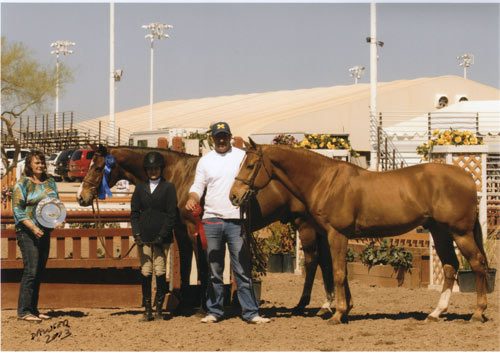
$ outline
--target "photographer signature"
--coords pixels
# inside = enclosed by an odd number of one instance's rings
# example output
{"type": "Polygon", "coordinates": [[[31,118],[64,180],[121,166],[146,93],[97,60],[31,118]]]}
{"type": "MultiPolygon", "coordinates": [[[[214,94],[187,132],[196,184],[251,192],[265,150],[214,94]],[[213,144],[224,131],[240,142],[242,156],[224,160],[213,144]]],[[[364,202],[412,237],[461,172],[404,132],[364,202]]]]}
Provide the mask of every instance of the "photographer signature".
{"type": "Polygon", "coordinates": [[[40,338],[45,338],[45,343],[49,343],[59,338],[61,340],[62,340],[72,335],[70,328],[69,321],[66,319],[53,324],[49,327],[45,329],[38,329],[35,333],[31,333],[31,340],[36,340],[40,338]]]}

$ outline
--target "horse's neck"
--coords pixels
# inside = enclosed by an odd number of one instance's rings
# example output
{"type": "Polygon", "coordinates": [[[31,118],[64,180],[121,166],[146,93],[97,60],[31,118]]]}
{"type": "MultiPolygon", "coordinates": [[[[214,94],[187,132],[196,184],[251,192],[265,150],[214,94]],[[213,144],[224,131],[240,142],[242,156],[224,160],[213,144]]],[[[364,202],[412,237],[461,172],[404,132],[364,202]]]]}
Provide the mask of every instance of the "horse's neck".
{"type": "Polygon", "coordinates": [[[307,196],[307,187],[310,186],[311,180],[318,180],[322,175],[322,170],[323,160],[322,156],[304,152],[300,150],[291,149],[287,149],[277,146],[269,146],[269,151],[268,155],[273,164],[274,172],[276,176],[290,192],[303,202],[306,202],[307,196]]]}
{"type": "Polygon", "coordinates": [[[134,155],[125,157],[117,153],[119,149],[115,149],[110,151],[113,156],[121,169],[120,177],[129,181],[135,184],[137,181],[144,180],[145,176],[142,166],[143,155],[136,151],[130,150],[134,155]]]}

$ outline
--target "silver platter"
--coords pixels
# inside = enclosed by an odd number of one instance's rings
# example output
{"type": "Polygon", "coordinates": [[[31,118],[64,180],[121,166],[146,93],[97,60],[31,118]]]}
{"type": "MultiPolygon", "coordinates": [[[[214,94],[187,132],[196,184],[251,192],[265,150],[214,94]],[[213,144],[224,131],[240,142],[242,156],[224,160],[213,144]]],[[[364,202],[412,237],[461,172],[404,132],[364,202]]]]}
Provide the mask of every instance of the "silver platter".
{"type": "Polygon", "coordinates": [[[36,218],[39,223],[43,226],[47,228],[55,228],[57,224],[63,222],[66,216],[66,210],[63,202],[56,198],[52,197],[48,197],[40,201],[37,206],[36,211],[36,218]]]}

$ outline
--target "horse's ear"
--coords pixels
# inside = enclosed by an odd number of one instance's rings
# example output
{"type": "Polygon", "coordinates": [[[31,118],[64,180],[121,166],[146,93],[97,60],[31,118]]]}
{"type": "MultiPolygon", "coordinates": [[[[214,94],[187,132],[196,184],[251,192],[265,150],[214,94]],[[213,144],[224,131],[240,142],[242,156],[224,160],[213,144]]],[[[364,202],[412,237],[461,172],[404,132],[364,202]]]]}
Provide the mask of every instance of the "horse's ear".
{"type": "Polygon", "coordinates": [[[244,140],[243,141],[245,149],[246,150],[250,149],[251,146],[250,143],[244,140]]]}
{"type": "Polygon", "coordinates": [[[251,148],[256,149],[257,149],[257,144],[255,143],[251,137],[249,137],[249,140],[251,148]]]}
{"type": "Polygon", "coordinates": [[[97,145],[92,143],[91,145],[90,143],[90,147],[93,151],[94,149],[94,152],[97,152],[98,148],[97,145]]]}
{"type": "Polygon", "coordinates": [[[98,153],[102,155],[102,156],[106,156],[108,154],[106,146],[105,146],[101,144],[100,144],[98,148],[98,153]]]}

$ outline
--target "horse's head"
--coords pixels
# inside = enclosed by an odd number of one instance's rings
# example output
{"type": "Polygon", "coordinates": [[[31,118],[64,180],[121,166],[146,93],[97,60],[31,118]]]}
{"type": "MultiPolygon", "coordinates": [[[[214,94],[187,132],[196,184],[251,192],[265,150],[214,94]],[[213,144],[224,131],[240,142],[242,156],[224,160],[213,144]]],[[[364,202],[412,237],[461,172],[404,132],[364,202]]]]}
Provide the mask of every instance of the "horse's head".
{"type": "Polygon", "coordinates": [[[250,138],[249,139],[250,143],[246,145],[247,149],[246,155],[242,163],[238,174],[234,182],[230,191],[230,199],[233,205],[240,206],[249,200],[251,196],[255,194],[260,189],[264,188],[272,179],[272,166],[270,161],[263,153],[262,146],[258,145],[250,138]]]}
{"type": "MultiPolygon", "coordinates": [[[[106,147],[101,145],[98,147],[95,145],[91,145],[95,152],[91,162],[87,173],[82,182],[77,193],[77,200],[80,206],[89,206],[98,195],[105,169],[106,163],[106,157],[110,155],[106,147]]],[[[115,185],[118,180],[117,168],[112,168],[108,178],[108,184],[110,188],[115,185]]]]}

